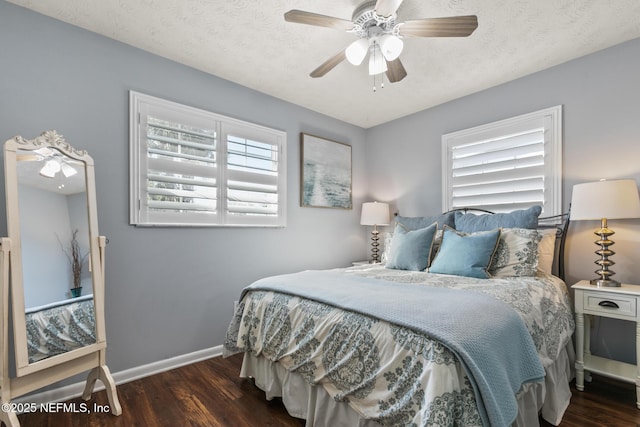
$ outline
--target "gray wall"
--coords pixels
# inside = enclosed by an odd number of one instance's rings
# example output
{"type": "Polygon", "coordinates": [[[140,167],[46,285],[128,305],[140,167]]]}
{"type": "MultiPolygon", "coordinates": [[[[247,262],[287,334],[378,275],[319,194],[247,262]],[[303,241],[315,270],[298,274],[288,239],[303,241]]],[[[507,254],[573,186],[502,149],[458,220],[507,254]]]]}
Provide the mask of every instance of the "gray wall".
{"type": "MultiPolygon", "coordinates": [[[[241,288],[255,279],[268,275],[305,269],[343,266],[367,256],[367,230],[358,225],[360,202],[372,200],[390,201],[403,215],[433,214],[441,211],[441,160],[440,139],[442,134],[560,104],[564,105],[564,205],[567,209],[573,184],[597,179],[630,177],[640,181],[640,88],[637,77],[640,66],[640,40],[636,40],[515,81],[365,131],[265,95],[0,1],[0,130],[4,140],[16,134],[31,138],[48,129],[57,129],[76,147],[88,150],[95,159],[100,231],[111,239],[107,251],[107,307],[108,363],[114,372],[221,344],[232,308],[241,288]],[[288,132],[288,226],[284,229],[230,229],[136,228],[128,225],[128,114],[127,91],[132,89],[288,132]],[[299,208],[299,132],[311,133],[353,145],[353,211],[299,208]]],[[[636,263],[640,240],[639,220],[613,221],[617,279],[639,283],[640,263],[636,263]]],[[[597,223],[572,223],[567,250],[568,283],[593,276],[595,258],[592,232],[597,223]]],[[[633,362],[633,326],[627,322],[604,321],[594,341],[598,352],[633,362]]],[[[0,212],[4,212],[4,198],[0,200],[0,212]]],[[[4,220],[0,231],[6,235],[4,220]]]]}
{"type": "MultiPolygon", "coordinates": [[[[497,87],[484,91],[367,130],[367,164],[371,165],[370,186],[372,198],[392,202],[404,216],[433,214],[441,212],[441,135],[447,133],[561,104],[563,108],[563,207],[568,210],[573,184],[601,179],[632,178],[640,182],[640,38],[497,87]]],[[[640,283],[640,220],[611,220],[608,225],[617,233],[613,236],[616,279],[628,283],[640,283]]],[[[596,245],[593,230],[600,227],[598,222],[585,221],[571,223],[567,244],[567,282],[570,286],[578,280],[593,278],[596,245]]],[[[634,328],[631,322],[607,320],[594,324],[594,351],[598,353],[631,362],[635,361],[634,328]]]]}
{"type": "Polygon", "coordinates": [[[66,195],[39,189],[25,185],[19,185],[18,191],[20,211],[21,241],[25,308],[30,308],[70,298],[69,287],[74,282],[70,263],[61,246],[68,249],[72,234],[68,201],[66,195]],[[46,209],[46,221],[43,221],[42,214],[46,209]]]}
{"type": "MultiPolygon", "coordinates": [[[[367,230],[359,225],[360,206],[366,192],[364,130],[282,101],[10,4],[0,0],[0,139],[4,141],[15,135],[33,138],[45,130],[55,129],[77,148],[86,149],[95,160],[100,233],[110,238],[106,256],[106,296],[107,358],[111,371],[115,372],[222,344],[233,306],[242,288],[254,280],[269,275],[300,270],[342,267],[367,256],[367,230]],[[184,228],[136,228],[128,224],[129,177],[128,90],[134,90],[288,132],[288,180],[287,227],[282,229],[184,228]],[[299,207],[299,132],[310,133],[352,145],[354,210],[303,208],[299,207]]],[[[6,235],[6,220],[1,220],[0,235],[6,235]]],[[[0,212],[4,212],[4,195],[0,194],[0,212]]]]}

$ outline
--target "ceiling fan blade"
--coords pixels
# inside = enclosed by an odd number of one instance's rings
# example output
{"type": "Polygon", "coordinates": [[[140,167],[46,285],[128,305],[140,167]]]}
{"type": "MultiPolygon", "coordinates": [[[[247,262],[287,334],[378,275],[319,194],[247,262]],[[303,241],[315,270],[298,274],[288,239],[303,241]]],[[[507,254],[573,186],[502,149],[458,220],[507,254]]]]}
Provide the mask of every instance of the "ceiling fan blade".
{"type": "Polygon", "coordinates": [[[403,0],[377,0],[376,4],[374,9],[377,15],[384,17],[388,17],[394,14],[397,10],[401,4],[403,0]]]}
{"type": "Polygon", "coordinates": [[[478,24],[477,18],[474,14],[467,16],[448,17],[438,18],[431,18],[416,20],[412,20],[406,21],[399,26],[399,35],[405,37],[465,37],[470,35],[477,28],[478,24]]]}
{"type": "Polygon", "coordinates": [[[284,14],[285,20],[289,22],[332,28],[342,30],[349,30],[353,28],[353,23],[350,21],[334,17],[314,13],[298,10],[290,10],[284,14]]]}
{"type": "Polygon", "coordinates": [[[345,49],[332,57],[326,61],[313,71],[309,75],[314,78],[322,77],[340,63],[346,59],[345,49]]]}
{"type": "Polygon", "coordinates": [[[399,58],[392,61],[387,61],[387,68],[386,75],[390,83],[399,82],[407,76],[407,73],[404,67],[399,58]]]}
{"type": "Polygon", "coordinates": [[[37,154],[18,154],[16,157],[18,161],[39,161],[43,160],[43,157],[37,154]]]}
{"type": "Polygon", "coordinates": [[[55,153],[55,151],[47,147],[42,147],[33,151],[41,155],[46,157],[53,156],[55,153]]]}

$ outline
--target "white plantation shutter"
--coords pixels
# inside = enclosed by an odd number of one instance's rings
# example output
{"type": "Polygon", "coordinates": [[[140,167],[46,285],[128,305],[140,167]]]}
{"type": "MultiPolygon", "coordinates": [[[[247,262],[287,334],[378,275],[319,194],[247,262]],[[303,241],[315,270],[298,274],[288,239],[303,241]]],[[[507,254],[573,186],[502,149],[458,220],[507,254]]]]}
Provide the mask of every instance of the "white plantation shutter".
{"type": "Polygon", "coordinates": [[[142,210],[146,211],[147,221],[155,223],[173,223],[176,217],[180,217],[180,221],[188,223],[213,222],[217,219],[217,199],[216,130],[198,128],[148,115],[146,116],[147,126],[145,154],[147,159],[146,170],[146,178],[141,181],[146,197],[140,200],[142,210]]]}
{"type": "Polygon", "coordinates": [[[284,160],[286,141],[285,133],[144,95],[131,91],[131,223],[138,225],[194,225],[205,226],[226,225],[285,226],[286,177],[284,160]]]}
{"type": "Polygon", "coordinates": [[[561,213],[561,106],[553,108],[449,134],[443,135],[443,209],[447,210],[464,207],[482,208],[495,212],[506,212],[517,209],[522,209],[535,205],[542,205],[544,217],[561,213]]]}
{"type": "Polygon", "coordinates": [[[256,135],[250,127],[225,125],[223,129],[225,134],[227,159],[225,196],[226,204],[226,216],[229,221],[239,224],[270,224],[277,225],[280,217],[284,211],[284,200],[279,197],[283,184],[279,171],[282,165],[279,147],[280,143],[278,134],[266,135],[256,135]]]}

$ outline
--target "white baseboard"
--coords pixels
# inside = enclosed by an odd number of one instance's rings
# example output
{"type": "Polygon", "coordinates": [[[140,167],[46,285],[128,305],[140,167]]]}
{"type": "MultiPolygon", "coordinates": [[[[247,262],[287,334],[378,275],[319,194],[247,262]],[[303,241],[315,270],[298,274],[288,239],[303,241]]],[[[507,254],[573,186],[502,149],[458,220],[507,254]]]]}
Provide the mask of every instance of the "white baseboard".
{"type": "MultiPolygon", "coordinates": [[[[118,385],[163,372],[183,366],[222,355],[222,351],[223,345],[209,348],[140,366],[113,373],[114,382],[118,385]]],[[[38,405],[49,402],[61,402],[81,396],[84,390],[85,382],[81,382],[17,398],[14,402],[34,403],[38,405]]],[[[102,381],[98,381],[93,392],[105,389],[102,381]]]]}

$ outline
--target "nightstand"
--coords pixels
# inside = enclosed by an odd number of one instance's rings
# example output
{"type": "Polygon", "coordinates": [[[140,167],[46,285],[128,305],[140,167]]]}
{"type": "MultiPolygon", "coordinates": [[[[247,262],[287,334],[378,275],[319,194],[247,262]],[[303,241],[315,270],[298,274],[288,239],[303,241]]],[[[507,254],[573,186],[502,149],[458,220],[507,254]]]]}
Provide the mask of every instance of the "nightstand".
{"type": "Polygon", "coordinates": [[[640,409],[640,373],[639,366],[595,356],[590,353],[590,316],[598,316],[632,321],[636,323],[636,356],[640,358],[640,286],[623,284],[619,287],[598,287],[591,285],[589,281],[583,280],[571,286],[575,293],[576,335],[576,388],[580,391],[584,390],[585,371],[588,379],[590,372],[636,384],[636,405],[640,409]]]}

